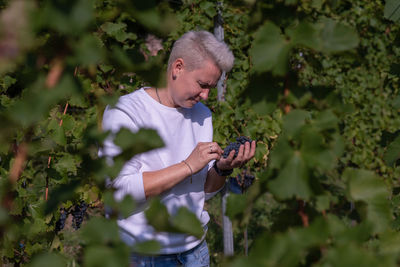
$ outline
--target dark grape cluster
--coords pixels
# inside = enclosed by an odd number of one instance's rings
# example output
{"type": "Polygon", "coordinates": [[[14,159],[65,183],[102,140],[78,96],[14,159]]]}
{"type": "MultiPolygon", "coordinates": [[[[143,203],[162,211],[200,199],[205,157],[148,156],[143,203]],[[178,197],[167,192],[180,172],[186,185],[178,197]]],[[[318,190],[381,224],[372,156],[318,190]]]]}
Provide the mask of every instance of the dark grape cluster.
{"type": "Polygon", "coordinates": [[[60,209],[60,216],[56,223],[55,228],[56,233],[57,233],[62,230],[65,226],[65,222],[68,216],[70,213],[73,217],[72,221],[72,225],[75,230],[79,229],[85,217],[88,206],[89,205],[82,201],[80,204],[77,204],[69,209],[63,209],[65,208],[60,209]]]}
{"type": "Polygon", "coordinates": [[[235,150],[234,159],[238,154],[238,153],[240,146],[240,145],[244,144],[243,145],[247,142],[251,142],[250,143],[253,141],[249,138],[244,136],[241,136],[236,138],[236,142],[232,142],[224,149],[223,158],[227,158],[232,150],[235,150]]]}
{"type": "Polygon", "coordinates": [[[67,218],[68,212],[63,208],[61,209],[60,210],[60,215],[59,219],[56,223],[55,229],[56,233],[57,233],[63,229],[65,225],[65,222],[67,218]]]}
{"type": "Polygon", "coordinates": [[[73,227],[75,230],[79,229],[81,225],[86,214],[86,211],[88,206],[85,202],[81,202],[81,203],[77,205],[76,204],[74,209],[71,213],[73,216],[73,227]]]}
{"type": "Polygon", "coordinates": [[[246,173],[243,176],[239,174],[237,177],[230,177],[229,182],[229,188],[232,193],[237,194],[241,194],[249,188],[253,183],[255,179],[255,176],[246,173]]]}
{"type": "Polygon", "coordinates": [[[250,174],[245,174],[243,179],[242,181],[243,185],[242,183],[242,188],[245,190],[250,187],[253,183],[255,179],[255,176],[254,176],[250,174]]]}

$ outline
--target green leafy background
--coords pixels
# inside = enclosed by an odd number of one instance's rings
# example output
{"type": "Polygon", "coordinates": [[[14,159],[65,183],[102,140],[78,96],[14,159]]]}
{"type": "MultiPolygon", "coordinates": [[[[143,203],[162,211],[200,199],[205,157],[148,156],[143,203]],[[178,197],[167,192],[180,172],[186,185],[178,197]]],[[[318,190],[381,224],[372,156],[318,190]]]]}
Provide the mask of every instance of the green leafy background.
{"type": "MultiPolygon", "coordinates": [[[[236,0],[223,2],[222,11],[225,40],[235,55],[235,64],[227,79],[226,101],[217,102],[217,91],[213,90],[207,103],[213,113],[214,139],[223,147],[240,135],[246,135],[257,141],[256,155],[252,161],[232,176],[251,171],[256,177],[256,182],[245,194],[228,196],[227,214],[233,221],[235,256],[223,257],[221,203],[220,195],[207,202],[206,207],[211,215],[207,237],[212,265],[239,266],[398,266],[400,248],[399,117],[400,34],[399,29],[400,1],[277,0],[273,1],[236,0]]],[[[213,32],[217,1],[201,0],[166,1],[4,0],[0,4],[0,261],[3,266],[23,265],[42,266],[128,266],[130,249],[118,237],[117,217],[130,215],[136,205],[130,196],[116,202],[110,189],[105,187],[106,177],[115,177],[125,161],[134,155],[164,145],[153,130],[143,129],[135,134],[123,129],[118,133],[118,145],[124,150],[111,167],[96,153],[109,133],[101,130],[102,114],[106,105],[113,105],[119,96],[133,91],[142,86],[162,86],[166,63],[173,41],[189,30],[203,29],[213,32]],[[81,229],[73,230],[71,214],[67,219],[65,228],[56,234],[55,227],[61,208],[69,209],[82,201],[88,202],[89,208],[81,229]],[[110,208],[110,219],[104,219],[105,207],[110,208]]],[[[154,198],[146,212],[147,219],[158,231],[183,232],[201,237],[202,229],[194,215],[182,207],[173,217],[159,201],[154,198]]],[[[159,244],[152,241],[136,245],[138,251],[153,252],[159,250],[159,244]]]]}

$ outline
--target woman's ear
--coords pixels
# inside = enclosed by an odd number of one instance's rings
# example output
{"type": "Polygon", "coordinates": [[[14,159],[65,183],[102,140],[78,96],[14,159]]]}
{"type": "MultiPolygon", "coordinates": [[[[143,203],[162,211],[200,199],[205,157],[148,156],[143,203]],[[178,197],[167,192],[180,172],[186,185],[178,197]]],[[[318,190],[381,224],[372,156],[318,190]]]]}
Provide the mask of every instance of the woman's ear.
{"type": "Polygon", "coordinates": [[[175,80],[181,74],[184,69],[184,62],[182,58],[177,58],[179,59],[176,59],[173,65],[172,74],[172,79],[175,80]]]}

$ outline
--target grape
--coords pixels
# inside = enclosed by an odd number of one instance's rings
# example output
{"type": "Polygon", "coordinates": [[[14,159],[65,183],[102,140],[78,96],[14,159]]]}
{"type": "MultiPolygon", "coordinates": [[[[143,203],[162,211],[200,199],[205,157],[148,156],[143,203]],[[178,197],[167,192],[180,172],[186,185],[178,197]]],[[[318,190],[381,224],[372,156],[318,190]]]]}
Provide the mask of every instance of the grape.
{"type": "Polygon", "coordinates": [[[77,204],[72,212],[73,218],[73,225],[72,225],[75,230],[79,229],[83,221],[85,214],[86,216],[87,205],[85,202],[81,202],[81,204],[77,204]]]}
{"type": "Polygon", "coordinates": [[[244,136],[239,136],[241,137],[237,137],[236,140],[238,142],[241,144],[245,144],[247,142],[251,143],[253,141],[249,138],[244,136]]]}
{"type": "Polygon", "coordinates": [[[255,176],[254,176],[250,174],[244,174],[244,177],[241,176],[243,175],[238,174],[237,177],[230,177],[228,181],[228,185],[230,192],[234,193],[235,194],[241,194],[247,190],[252,184],[254,182],[255,176]]]}
{"type": "Polygon", "coordinates": [[[60,210],[60,217],[58,221],[56,223],[56,227],[55,229],[56,233],[57,233],[63,229],[65,225],[65,223],[67,216],[68,212],[63,208],[61,209],[60,210]]]}
{"type": "Polygon", "coordinates": [[[243,181],[242,188],[245,190],[251,186],[254,181],[255,177],[255,176],[249,174],[245,174],[244,177],[243,181]]]}
{"type": "Polygon", "coordinates": [[[236,138],[236,142],[232,142],[224,149],[223,158],[227,158],[232,150],[236,150],[235,151],[234,157],[235,159],[238,154],[238,152],[241,144],[243,144],[243,146],[246,142],[250,142],[251,144],[252,140],[250,138],[243,136],[241,136],[236,138]]]}
{"type": "Polygon", "coordinates": [[[236,142],[234,143],[230,143],[224,150],[223,157],[226,158],[227,158],[232,150],[235,150],[234,159],[237,156],[240,145],[240,143],[236,143],[236,142]]]}

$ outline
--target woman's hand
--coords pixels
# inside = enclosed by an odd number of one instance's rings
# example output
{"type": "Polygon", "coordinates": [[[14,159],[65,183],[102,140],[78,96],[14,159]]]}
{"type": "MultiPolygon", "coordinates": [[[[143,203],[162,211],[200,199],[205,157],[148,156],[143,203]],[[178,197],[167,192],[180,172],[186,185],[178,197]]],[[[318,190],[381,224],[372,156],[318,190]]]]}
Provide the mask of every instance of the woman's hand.
{"type": "Polygon", "coordinates": [[[216,142],[199,142],[195,148],[186,160],[185,160],[187,164],[189,164],[194,174],[198,172],[202,169],[212,160],[218,160],[220,159],[223,152],[223,151],[220,147],[216,142]]]}
{"type": "Polygon", "coordinates": [[[235,159],[234,156],[235,152],[236,151],[232,150],[227,158],[225,158],[221,157],[217,162],[217,167],[221,170],[227,170],[243,166],[245,164],[254,157],[255,153],[256,146],[256,142],[252,141],[250,145],[250,142],[246,142],[244,145],[240,145],[240,147],[237,155],[235,159]]]}

